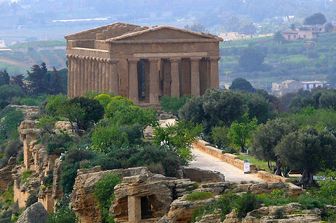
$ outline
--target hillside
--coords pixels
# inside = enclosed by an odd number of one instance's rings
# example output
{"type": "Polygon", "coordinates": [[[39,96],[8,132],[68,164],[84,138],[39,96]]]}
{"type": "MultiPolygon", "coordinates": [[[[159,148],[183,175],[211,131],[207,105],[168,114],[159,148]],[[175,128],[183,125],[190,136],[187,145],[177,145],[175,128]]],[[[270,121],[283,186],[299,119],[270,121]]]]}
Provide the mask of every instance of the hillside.
{"type": "Polygon", "coordinates": [[[168,24],[176,26],[183,27],[188,24],[199,23],[205,26],[211,32],[234,31],[238,27],[253,23],[264,26],[260,31],[267,33],[286,23],[284,20],[287,16],[293,16],[294,20],[289,22],[295,22],[300,21],[307,16],[317,12],[321,12],[325,14],[329,20],[335,20],[336,1],[314,0],[201,0],[173,0],[169,1],[159,0],[117,0],[113,1],[103,0],[97,1],[81,0],[61,1],[51,0],[46,1],[38,0],[22,0],[16,1],[2,0],[0,4],[2,11],[0,18],[2,22],[0,25],[0,36],[9,44],[15,41],[20,41],[30,39],[46,40],[62,38],[65,34],[118,21],[147,25],[168,24]]]}
{"type": "Polygon", "coordinates": [[[27,70],[29,70],[32,65],[37,64],[44,62],[47,64],[49,69],[55,68],[60,69],[65,68],[66,64],[65,45],[65,41],[34,41],[30,42],[15,44],[10,47],[11,51],[0,51],[0,66],[1,70],[5,69],[11,74],[25,74],[27,70]]]}
{"type": "Polygon", "coordinates": [[[336,74],[336,66],[334,62],[336,57],[336,33],[327,33],[325,34],[321,34],[317,42],[312,43],[308,43],[304,41],[287,42],[282,44],[275,43],[273,38],[261,38],[248,40],[236,41],[222,43],[221,48],[221,54],[222,58],[221,63],[221,69],[222,81],[231,82],[234,78],[241,77],[245,78],[252,82],[256,87],[261,88],[269,89],[272,82],[277,82],[289,79],[304,80],[327,80],[332,79],[336,74]],[[266,54],[263,70],[250,72],[243,72],[239,67],[239,59],[244,49],[249,47],[258,48],[266,54]]]}

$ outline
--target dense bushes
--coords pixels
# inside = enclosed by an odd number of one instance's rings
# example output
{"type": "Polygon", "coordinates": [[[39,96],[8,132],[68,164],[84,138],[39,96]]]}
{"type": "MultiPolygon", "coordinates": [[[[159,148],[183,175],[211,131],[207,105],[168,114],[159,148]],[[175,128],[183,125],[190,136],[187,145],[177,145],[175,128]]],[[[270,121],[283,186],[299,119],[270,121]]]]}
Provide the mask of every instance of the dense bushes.
{"type": "Polygon", "coordinates": [[[102,177],[95,185],[94,191],[94,195],[98,202],[101,211],[102,223],[112,223],[114,222],[113,218],[114,217],[109,214],[109,209],[114,199],[114,187],[121,182],[121,181],[120,177],[114,174],[108,174],[102,177]]]}
{"type": "Polygon", "coordinates": [[[220,196],[220,198],[205,206],[200,208],[193,212],[193,218],[192,222],[195,222],[201,219],[202,216],[213,213],[216,211],[219,211],[221,218],[222,222],[225,219],[226,215],[230,213],[233,209],[234,210],[236,211],[239,218],[241,218],[245,217],[247,213],[259,207],[260,205],[255,195],[250,193],[246,193],[241,195],[241,196],[231,193],[226,193],[220,196]]]}
{"type": "Polygon", "coordinates": [[[161,96],[160,103],[161,107],[165,112],[169,112],[175,115],[178,115],[179,110],[185,105],[190,98],[188,97],[171,97],[163,96],[162,98],[161,96]]]}

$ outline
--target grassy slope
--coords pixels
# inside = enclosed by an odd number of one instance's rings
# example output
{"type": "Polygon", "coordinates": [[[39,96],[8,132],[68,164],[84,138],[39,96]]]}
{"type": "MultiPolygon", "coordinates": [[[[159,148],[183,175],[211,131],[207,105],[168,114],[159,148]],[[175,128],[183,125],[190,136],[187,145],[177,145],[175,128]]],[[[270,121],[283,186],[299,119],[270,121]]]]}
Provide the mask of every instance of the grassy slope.
{"type": "Polygon", "coordinates": [[[334,65],[334,61],[336,57],[336,33],[329,34],[321,34],[317,42],[315,47],[310,49],[306,47],[305,41],[300,41],[290,42],[283,44],[276,44],[272,38],[264,38],[227,42],[221,44],[221,52],[222,56],[221,65],[221,73],[226,75],[225,80],[229,81],[237,77],[243,77],[251,81],[258,87],[270,87],[271,82],[282,81],[288,79],[311,80],[324,80],[333,72],[330,72],[334,65]],[[248,46],[262,47],[267,49],[267,55],[265,59],[265,64],[270,65],[271,69],[265,72],[245,73],[237,71],[238,62],[241,51],[248,46]]]}

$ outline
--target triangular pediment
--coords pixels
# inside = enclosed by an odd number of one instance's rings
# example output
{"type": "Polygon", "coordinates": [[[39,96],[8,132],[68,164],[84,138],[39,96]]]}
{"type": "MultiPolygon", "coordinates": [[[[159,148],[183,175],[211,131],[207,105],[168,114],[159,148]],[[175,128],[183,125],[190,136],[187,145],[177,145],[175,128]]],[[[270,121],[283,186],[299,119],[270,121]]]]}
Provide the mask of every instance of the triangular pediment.
{"type": "Polygon", "coordinates": [[[131,33],[114,38],[109,39],[106,41],[110,42],[127,41],[152,41],[173,40],[211,40],[222,41],[219,37],[208,34],[199,33],[193,32],[187,30],[170,27],[155,27],[145,30],[131,33]]]}

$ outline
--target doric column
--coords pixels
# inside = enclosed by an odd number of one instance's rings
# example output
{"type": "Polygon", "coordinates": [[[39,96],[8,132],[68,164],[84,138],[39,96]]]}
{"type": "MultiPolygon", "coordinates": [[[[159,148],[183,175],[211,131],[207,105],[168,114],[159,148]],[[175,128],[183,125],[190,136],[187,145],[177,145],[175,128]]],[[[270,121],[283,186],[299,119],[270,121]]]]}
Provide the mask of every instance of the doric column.
{"type": "Polygon", "coordinates": [[[210,88],[219,88],[219,73],[218,62],[220,58],[218,57],[211,57],[210,60],[210,88]]]}
{"type": "Polygon", "coordinates": [[[92,91],[91,82],[91,75],[92,77],[91,70],[91,59],[89,56],[86,61],[87,65],[87,92],[88,92],[92,91]]]}
{"type": "Polygon", "coordinates": [[[111,79],[112,93],[116,95],[119,95],[119,80],[120,82],[119,78],[118,71],[117,67],[118,63],[117,61],[111,61],[110,67],[111,71],[112,78],[111,79]]]}
{"type": "Polygon", "coordinates": [[[201,59],[200,57],[191,58],[191,95],[194,96],[200,96],[200,76],[199,67],[200,67],[199,63],[201,59]]]}
{"type": "Polygon", "coordinates": [[[179,66],[180,58],[173,58],[170,60],[171,64],[171,96],[174,97],[180,97],[180,83],[179,70],[179,66]]]}
{"type": "Polygon", "coordinates": [[[71,56],[69,55],[67,55],[67,62],[68,60],[67,64],[68,68],[67,85],[67,94],[70,98],[71,96],[70,90],[71,82],[70,84],[71,74],[71,56]]]}
{"type": "Polygon", "coordinates": [[[141,221],[141,199],[140,197],[132,196],[128,196],[128,222],[131,223],[140,223],[141,221]]]}
{"type": "Polygon", "coordinates": [[[73,86],[73,93],[72,97],[76,97],[78,94],[78,83],[79,79],[78,81],[79,67],[79,63],[78,65],[79,58],[77,55],[74,59],[74,65],[73,86]]]}
{"type": "Polygon", "coordinates": [[[150,60],[149,58],[150,66],[150,72],[149,76],[150,81],[149,90],[149,103],[152,104],[159,104],[159,84],[160,86],[159,79],[159,59],[157,58],[151,58],[150,60]]]}
{"type": "Polygon", "coordinates": [[[86,94],[89,90],[89,58],[87,55],[84,59],[84,84],[83,88],[84,88],[83,94],[86,94]]]}
{"type": "Polygon", "coordinates": [[[95,75],[95,62],[94,58],[91,58],[91,63],[90,61],[91,65],[91,73],[90,71],[91,75],[91,91],[94,92],[95,92],[96,88],[95,87],[95,80],[96,76],[95,75]]]}
{"type": "Polygon", "coordinates": [[[84,57],[80,57],[79,63],[80,69],[79,85],[79,89],[78,87],[79,91],[78,93],[79,95],[77,96],[83,96],[84,94],[84,78],[85,74],[84,61],[84,57]]]}
{"type": "Polygon", "coordinates": [[[98,81],[98,91],[100,94],[103,90],[103,79],[104,81],[102,70],[102,65],[103,63],[101,58],[99,58],[98,61],[98,78],[99,76],[98,81]]]}
{"type": "Polygon", "coordinates": [[[130,99],[136,104],[138,103],[139,99],[138,82],[138,78],[137,65],[138,59],[132,58],[133,59],[128,59],[128,63],[129,69],[128,67],[129,75],[129,79],[128,77],[129,83],[129,99],[130,99]]]}
{"type": "Polygon", "coordinates": [[[97,92],[99,91],[99,63],[98,58],[95,58],[94,61],[94,84],[95,88],[94,86],[94,91],[97,92]]]}

